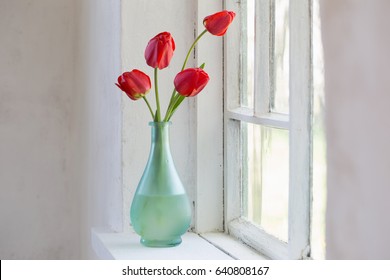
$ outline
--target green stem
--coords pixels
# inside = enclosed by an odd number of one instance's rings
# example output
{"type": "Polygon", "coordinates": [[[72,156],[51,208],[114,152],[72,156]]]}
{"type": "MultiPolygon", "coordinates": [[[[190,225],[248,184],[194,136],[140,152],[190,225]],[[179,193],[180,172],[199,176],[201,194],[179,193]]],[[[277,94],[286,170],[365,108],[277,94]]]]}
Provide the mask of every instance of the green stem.
{"type": "MultiPolygon", "coordinates": [[[[176,96],[177,91],[174,89],[171,96],[170,101],[164,120],[165,121],[169,120],[171,118],[173,111],[172,113],[175,104],[177,100],[177,94],[176,96]]],[[[181,71],[183,71],[187,63],[191,53],[197,43],[204,34],[208,32],[207,31],[206,29],[201,33],[200,33],[194,41],[187,53],[186,57],[182,66],[181,71]]]]}
{"type": "Polygon", "coordinates": [[[141,97],[143,98],[147,105],[152,116],[153,121],[154,120],[154,116],[155,117],[152,109],[151,108],[150,104],[147,99],[146,96],[141,97]]]}
{"type": "Polygon", "coordinates": [[[158,77],[157,79],[158,67],[154,68],[154,76],[155,88],[155,92],[157,108],[156,116],[157,118],[157,122],[160,122],[161,120],[160,105],[158,89],[158,77]]]}
{"type": "Polygon", "coordinates": [[[191,46],[188,52],[182,67],[181,71],[183,71],[186,65],[190,55],[195,46],[202,36],[206,33],[207,33],[207,32],[206,28],[202,33],[200,33],[191,46]]]}

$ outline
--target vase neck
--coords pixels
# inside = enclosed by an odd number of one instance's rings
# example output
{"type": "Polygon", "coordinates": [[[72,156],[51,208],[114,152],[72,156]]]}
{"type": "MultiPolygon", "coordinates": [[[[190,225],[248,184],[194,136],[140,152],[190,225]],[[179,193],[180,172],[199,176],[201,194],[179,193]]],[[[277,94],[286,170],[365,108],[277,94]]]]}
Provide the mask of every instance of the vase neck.
{"type": "Polygon", "coordinates": [[[150,123],[151,129],[151,147],[148,161],[137,190],[138,193],[146,193],[156,195],[164,195],[168,193],[182,194],[186,192],[181,182],[174,164],[170,149],[169,141],[169,129],[170,123],[150,123]]]}
{"type": "Polygon", "coordinates": [[[169,128],[171,124],[170,122],[152,122],[150,123],[151,129],[151,152],[155,152],[156,148],[160,151],[163,152],[170,153],[169,132],[169,128]]]}

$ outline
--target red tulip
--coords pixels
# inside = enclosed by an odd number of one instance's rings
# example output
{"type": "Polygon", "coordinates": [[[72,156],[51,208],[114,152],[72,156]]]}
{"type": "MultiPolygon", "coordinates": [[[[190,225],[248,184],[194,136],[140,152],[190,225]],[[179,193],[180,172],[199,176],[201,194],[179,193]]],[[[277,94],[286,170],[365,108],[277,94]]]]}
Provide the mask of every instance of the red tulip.
{"type": "Polygon", "coordinates": [[[175,90],[181,95],[187,97],[191,97],[197,95],[207,84],[209,80],[209,76],[203,69],[199,68],[189,68],[184,70],[177,74],[174,80],[175,90]]]}
{"type": "Polygon", "coordinates": [[[203,23],[208,32],[209,32],[214,35],[219,36],[223,36],[226,32],[229,26],[233,20],[236,14],[232,11],[228,11],[224,10],[225,11],[218,12],[212,15],[208,16],[204,18],[203,23]]]}
{"type": "Polygon", "coordinates": [[[135,100],[139,99],[147,94],[151,87],[151,82],[149,76],[141,71],[135,69],[130,72],[125,72],[118,77],[118,82],[116,84],[121,90],[125,92],[130,99],[135,100]]]}
{"type": "Polygon", "coordinates": [[[175,48],[175,43],[170,33],[168,32],[162,32],[157,35],[150,40],[145,50],[145,58],[148,65],[154,68],[158,67],[160,69],[166,68],[169,64],[174,52],[175,48]]]}

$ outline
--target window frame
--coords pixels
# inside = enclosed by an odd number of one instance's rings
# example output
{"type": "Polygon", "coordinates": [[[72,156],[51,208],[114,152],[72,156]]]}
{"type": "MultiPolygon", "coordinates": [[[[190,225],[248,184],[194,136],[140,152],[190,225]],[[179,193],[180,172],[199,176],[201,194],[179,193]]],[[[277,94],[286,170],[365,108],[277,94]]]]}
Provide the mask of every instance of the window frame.
{"type": "MultiPolygon", "coordinates": [[[[312,72],[312,0],[291,0],[289,9],[290,43],[290,82],[289,86],[290,96],[289,101],[290,111],[288,116],[283,114],[269,113],[269,97],[273,71],[270,71],[272,50],[273,10],[272,0],[258,0],[256,4],[256,25],[261,27],[255,31],[255,64],[260,66],[255,68],[255,75],[260,79],[255,85],[255,91],[263,94],[254,99],[254,110],[240,107],[239,92],[242,87],[241,69],[236,65],[242,65],[241,56],[241,27],[245,19],[238,14],[235,23],[226,35],[224,47],[224,90],[225,107],[224,112],[224,150],[225,178],[224,183],[225,231],[272,259],[300,259],[310,257],[310,222],[311,208],[312,168],[312,93],[313,89],[312,72]],[[241,217],[242,189],[236,186],[241,186],[240,121],[287,129],[289,133],[289,191],[288,242],[283,242],[247,220],[241,217]]],[[[245,7],[246,1],[235,3],[231,1],[225,1],[225,9],[239,11],[241,7],[245,7]]]]}

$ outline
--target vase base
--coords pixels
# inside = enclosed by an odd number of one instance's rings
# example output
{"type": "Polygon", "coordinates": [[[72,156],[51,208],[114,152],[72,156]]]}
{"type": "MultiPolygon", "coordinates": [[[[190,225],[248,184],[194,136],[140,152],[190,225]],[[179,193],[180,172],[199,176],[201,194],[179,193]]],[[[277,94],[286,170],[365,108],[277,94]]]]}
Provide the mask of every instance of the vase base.
{"type": "Polygon", "coordinates": [[[171,247],[178,246],[182,241],[181,237],[180,237],[169,240],[148,240],[141,238],[140,242],[145,246],[150,247],[157,247],[161,248],[166,247],[171,247]]]}

